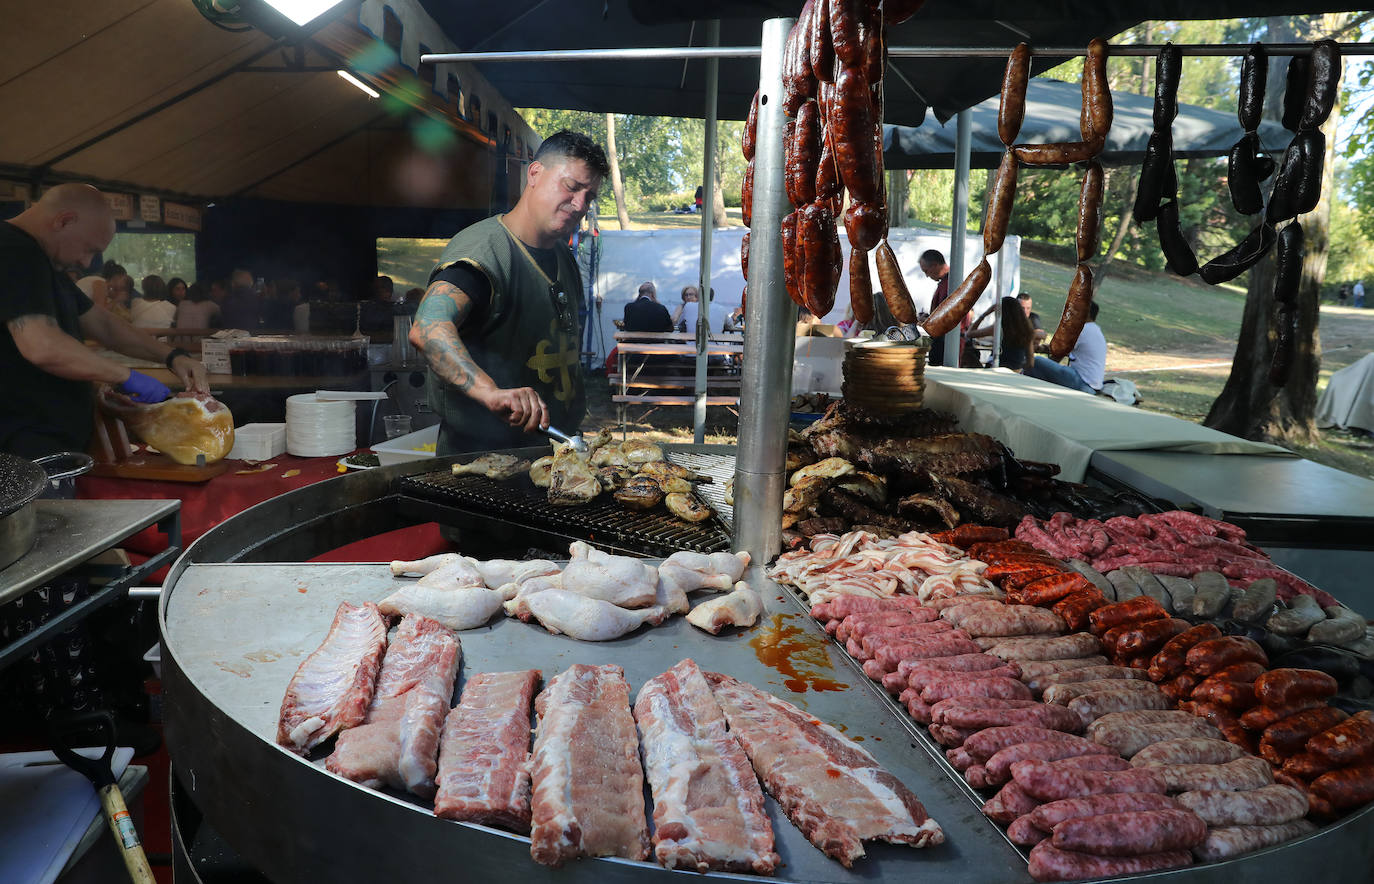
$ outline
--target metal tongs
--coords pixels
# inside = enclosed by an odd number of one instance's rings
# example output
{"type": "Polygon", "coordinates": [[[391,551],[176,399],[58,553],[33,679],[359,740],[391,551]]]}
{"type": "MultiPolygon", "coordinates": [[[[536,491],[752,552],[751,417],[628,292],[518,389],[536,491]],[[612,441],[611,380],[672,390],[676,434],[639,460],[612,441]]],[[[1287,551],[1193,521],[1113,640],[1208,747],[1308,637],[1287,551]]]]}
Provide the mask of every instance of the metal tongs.
{"type": "Polygon", "coordinates": [[[566,444],[570,446],[579,453],[584,454],[588,453],[589,447],[580,433],[575,435],[569,436],[551,425],[541,430],[547,435],[555,440],[566,444]]]}

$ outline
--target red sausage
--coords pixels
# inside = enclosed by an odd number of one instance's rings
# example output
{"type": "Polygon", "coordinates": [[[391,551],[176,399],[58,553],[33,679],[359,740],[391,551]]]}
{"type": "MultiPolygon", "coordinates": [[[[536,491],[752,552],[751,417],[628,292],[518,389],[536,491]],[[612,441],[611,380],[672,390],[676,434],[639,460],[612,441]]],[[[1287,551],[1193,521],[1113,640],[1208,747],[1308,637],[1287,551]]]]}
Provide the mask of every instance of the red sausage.
{"type": "Polygon", "coordinates": [[[873,321],[874,305],[868,258],[865,251],[851,247],[849,262],[850,301],[856,322],[862,326],[867,326],[873,321]]]}
{"type": "Polygon", "coordinates": [[[1220,637],[1221,633],[1218,627],[1211,623],[1204,623],[1193,627],[1168,640],[1153,659],[1149,672],[1152,681],[1163,682],[1177,678],[1184,670],[1187,651],[1200,642],[1205,640],[1220,637]]]}
{"type": "Polygon", "coordinates": [[[1267,665],[1268,661],[1267,656],[1261,647],[1251,639],[1241,636],[1227,636],[1200,642],[1189,650],[1186,656],[1186,665],[1188,669],[1202,676],[1208,676],[1236,663],[1253,662],[1267,665]]]}
{"type": "Polygon", "coordinates": [[[1167,613],[1158,601],[1148,596],[1138,596],[1128,600],[1108,605],[1095,611],[1090,617],[1090,624],[1092,633],[1100,636],[1112,628],[1133,623],[1139,623],[1169,617],[1167,613]]]}
{"type": "Polygon", "coordinates": [[[1093,270],[1088,264],[1079,264],[1069,288],[1068,295],[1060,320],[1051,338],[1049,349],[1051,359],[1062,359],[1072,351],[1088,318],[1093,296],[1093,270]]]}
{"type": "Polygon", "coordinates": [[[1254,691],[1260,702],[1272,707],[1282,707],[1301,698],[1316,697],[1324,698],[1334,695],[1338,688],[1337,680],[1329,674],[1315,670],[1283,668],[1272,670],[1258,677],[1254,683],[1254,691]]]}
{"type": "Polygon", "coordinates": [[[1328,802],[1338,810],[1343,810],[1364,804],[1374,799],[1374,762],[1367,762],[1360,765],[1349,767],[1323,774],[1313,781],[1311,789],[1316,796],[1328,802]]]}
{"type": "Polygon", "coordinates": [[[1289,755],[1302,749],[1308,739],[1340,723],[1349,717],[1347,713],[1334,707],[1322,706],[1294,714],[1276,722],[1264,730],[1260,743],[1262,749],[1267,745],[1283,755],[1289,755]]]}
{"type": "Polygon", "coordinates": [[[1129,857],[1104,857],[1057,849],[1048,841],[1042,841],[1030,850],[1028,870],[1033,879],[1041,882],[1108,878],[1187,866],[1192,864],[1192,854],[1186,850],[1165,852],[1129,857]]]}
{"type": "Polygon", "coordinates": [[[1244,713],[1240,718],[1240,723],[1246,728],[1252,731],[1261,732],[1281,720],[1297,713],[1316,708],[1324,707],[1326,703],[1325,699],[1313,697],[1296,701],[1284,707],[1272,707],[1261,705],[1252,708],[1244,713]]]}
{"type": "Polygon", "coordinates": [[[1030,47],[1024,42],[1018,44],[1009,55],[1002,85],[998,117],[998,134],[1003,144],[1009,148],[1013,146],[1019,134],[1024,117],[1025,101],[1028,82],[1031,54],[1030,47]]]}
{"type": "Polygon", "coordinates": [[[1367,760],[1374,752],[1374,712],[1362,711],[1329,729],[1310,738],[1305,745],[1307,750],[1337,765],[1344,765],[1367,760]]]}
{"type": "Polygon", "coordinates": [[[1056,848],[1092,854],[1098,856],[1135,856],[1173,850],[1188,850],[1202,843],[1207,833],[1207,826],[1197,815],[1186,809],[1109,813],[1102,816],[1065,821],[1054,828],[1053,844],[1056,848]]]}
{"type": "Polygon", "coordinates": [[[964,317],[985,289],[991,277],[991,268],[985,256],[960,284],[929,316],[924,324],[925,332],[933,337],[940,337],[952,330],[964,317]]]}

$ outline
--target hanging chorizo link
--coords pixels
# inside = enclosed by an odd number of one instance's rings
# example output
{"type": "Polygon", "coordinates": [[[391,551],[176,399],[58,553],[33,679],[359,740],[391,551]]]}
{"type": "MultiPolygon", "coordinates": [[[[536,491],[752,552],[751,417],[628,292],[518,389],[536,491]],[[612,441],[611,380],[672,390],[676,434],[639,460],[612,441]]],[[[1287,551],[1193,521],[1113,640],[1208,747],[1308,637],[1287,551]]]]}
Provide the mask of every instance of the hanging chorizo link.
{"type": "Polygon", "coordinates": [[[1103,168],[1096,161],[1088,163],[1081,187],[1076,232],[1076,254],[1079,263],[1087,261],[1096,255],[1099,245],[1104,178],[1103,168]]]}
{"type": "Polygon", "coordinates": [[[849,66],[841,67],[836,79],[836,90],[828,122],[832,146],[842,182],[857,202],[875,203],[877,193],[873,143],[873,123],[867,84],[862,73],[849,66]]]}
{"type": "Polygon", "coordinates": [[[1113,118],[1113,103],[1106,71],[1108,43],[1098,38],[1090,41],[1085,59],[1081,86],[1082,102],[1085,115],[1081,120],[1087,120],[1088,128],[1080,126],[1083,139],[1088,142],[1095,135],[1105,136],[1110,130],[1113,118]]]}
{"type": "Polygon", "coordinates": [[[1069,288],[1068,295],[1059,324],[1056,328],[1049,346],[1051,359],[1060,360],[1071,352],[1087,320],[1093,296],[1092,280],[1093,276],[1091,268],[1085,264],[1079,264],[1069,288]]]}
{"type": "Polygon", "coordinates": [[[896,322],[905,325],[915,323],[918,316],[899,264],[887,240],[883,240],[877,247],[876,260],[880,285],[889,310],[896,322]]]}
{"type": "Polygon", "coordinates": [[[843,65],[854,66],[862,64],[863,60],[860,27],[860,7],[864,5],[860,0],[828,0],[828,20],[834,54],[843,65]]]}
{"type": "Polygon", "coordinates": [[[829,0],[815,0],[811,18],[809,54],[812,73],[819,82],[829,82],[833,80],[834,57],[829,20],[829,0]]]}
{"type": "Polygon", "coordinates": [[[752,227],[752,202],[755,164],[751,159],[747,165],[742,188],[741,198],[742,220],[745,227],[752,227]]]}
{"type": "Polygon", "coordinates": [[[874,303],[868,258],[866,251],[851,247],[848,265],[850,301],[855,321],[862,326],[868,326],[874,319],[874,303]]]}
{"type": "Polygon", "coordinates": [[[756,147],[759,100],[759,93],[756,89],[749,109],[741,141],[741,149],[746,161],[753,161],[756,147]]]}
{"type": "Polygon", "coordinates": [[[985,256],[959,285],[943,302],[933,310],[923,325],[925,332],[933,338],[941,337],[955,328],[982,294],[991,278],[991,268],[985,256]]]}
{"type": "Polygon", "coordinates": [[[1003,78],[998,117],[998,129],[999,137],[1004,145],[1010,148],[1015,142],[1019,134],[1024,118],[1026,93],[1029,79],[1031,52],[1029,45],[1023,42],[1014,47],[1009,56],[1003,78]]]}
{"type": "Polygon", "coordinates": [[[800,107],[790,135],[790,149],[786,158],[787,188],[788,194],[794,205],[799,208],[816,200],[816,171],[819,163],[821,135],[818,105],[815,100],[807,100],[800,107]]]}
{"type": "Polygon", "coordinates": [[[885,212],[881,207],[866,203],[854,202],[844,211],[844,222],[848,239],[852,247],[867,251],[876,246],[885,236],[885,212]]]}
{"type": "Polygon", "coordinates": [[[800,281],[801,268],[800,268],[797,231],[798,219],[798,211],[793,211],[783,218],[780,226],[781,242],[783,257],[783,267],[784,285],[789,296],[799,307],[803,303],[801,294],[800,281]]]}
{"type": "Polygon", "coordinates": [[[1006,150],[998,169],[993,187],[989,190],[984,222],[983,235],[984,255],[991,255],[1000,250],[1004,242],[1015,198],[1019,165],[1012,150],[1006,150]]]}

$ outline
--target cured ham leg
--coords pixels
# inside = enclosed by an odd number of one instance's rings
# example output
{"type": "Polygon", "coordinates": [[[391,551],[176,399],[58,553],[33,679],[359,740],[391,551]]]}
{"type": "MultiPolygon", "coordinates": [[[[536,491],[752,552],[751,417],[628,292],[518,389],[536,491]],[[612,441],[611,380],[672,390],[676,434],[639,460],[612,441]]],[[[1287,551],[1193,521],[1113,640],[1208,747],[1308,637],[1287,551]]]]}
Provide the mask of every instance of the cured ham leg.
{"type": "Polygon", "coordinates": [[[755,623],[763,610],[762,598],[743,581],[736,584],[733,591],[723,596],[714,597],[698,605],[686,615],[689,623],[712,634],[717,634],[727,626],[749,627],[755,623]]]}
{"type": "Polygon", "coordinates": [[[234,442],[234,423],[231,411],[220,402],[207,394],[182,393],[156,404],[138,404],[125,402],[108,390],[101,400],[101,408],[121,419],[135,436],[179,464],[196,465],[198,456],[203,456],[206,464],[217,462],[229,454],[234,442]]]}
{"type": "Polygon", "coordinates": [[[763,795],[744,751],[726,728],[726,720],[696,662],[688,658],[642,686],[632,710],[642,735],[641,751],[654,802],[654,854],[659,863],[670,869],[681,868],[698,872],[733,871],[771,874],[780,860],[774,849],[774,834],[764,809],[763,795]]]}
{"type": "Polygon", "coordinates": [[[531,857],[537,862],[554,867],[579,856],[615,856],[642,861],[648,857],[649,839],[643,801],[643,772],[639,760],[637,735],[629,704],[629,687],[620,666],[575,664],[552,679],[536,701],[537,731],[531,763],[532,793],[531,857]]]}
{"type": "Polygon", "coordinates": [[[340,605],[322,644],[302,662],[288,685],[281,707],[276,741],[302,756],[341,730],[362,723],[372,698],[380,664],[386,645],[386,624],[376,604],[371,603],[355,606],[345,602],[340,605]]]}
{"type": "Polygon", "coordinates": [[[657,626],[669,614],[665,609],[657,607],[627,610],[604,601],[588,598],[565,590],[551,589],[525,598],[524,603],[533,617],[550,632],[565,634],[580,641],[605,641],[617,638],[638,628],[647,622],[657,626]]]}
{"type": "Polygon", "coordinates": [[[705,673],[734,736],[740,741],[763,785],[807,838],[825,853],[848,867],[864,854],[863,841],[879,840],[921,847],[944,842],[941,826],[929,818],[917,797],[863,749],[832,728],[794,706],[752,686],[720,673],[705,673]]]}
{"type": "Polygon", "coordinates": [[[448,629],[456,631],[471,629],[486,624],[500,609],[505,600],[501,593],[481,586],[471,586],[449,589],[429,587],[417,583],[403,586],[379,603],[381,613],[389,615],[421,615],[437,621],[448,629]]]}
{"type": "Polygon", "coordinates": [[[461,657],[460,643],[450,630],[433,619],[411,615],[403,619],[387,651],[377,683],[377,687],[363,724],[343,732],[325,765],[328,770],[374,789],[383,785],[407,790],[424,797],[433,796],[441,725],[448,710],[461,657]]]}
{"type": "Polygon", "coordinates": [[[501,827],[526,835],[530,826],[530,710],[540,675],[538,669],[513,672],[479,673],[468,677],[459,705],[448,714],[442,734],[434,812],[438,817],[501,827]]]}

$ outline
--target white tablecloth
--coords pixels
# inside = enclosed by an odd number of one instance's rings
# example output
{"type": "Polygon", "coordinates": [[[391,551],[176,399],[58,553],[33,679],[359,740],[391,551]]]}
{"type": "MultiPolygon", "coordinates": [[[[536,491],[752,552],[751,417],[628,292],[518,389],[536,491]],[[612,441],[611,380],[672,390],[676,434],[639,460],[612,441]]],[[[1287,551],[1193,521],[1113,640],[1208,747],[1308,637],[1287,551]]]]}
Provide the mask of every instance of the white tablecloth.
{"type": "Polygon", "coordinates": [[[1292,453],[1281,447],[1242,439],[1183,420],[1122,405],[1106,397],[1082,393],[1002,369],[986,370],[926,367],[925,407],[953,413],[965,431],[984,433],[1005,442],[1019,458],[1060,464],[1060,479],[1082,481],[1094,450],[1153,450],[1216,454],[1254,454],[1293,457],[1292,453]]]}
{"type": "Polygon", "coordinates": [[[1360,428],[1374,433],[1374,354],[1367,354],[1352,365],[1333,373],[1318,403],[1315,417],[1318,427],[1360,428]]]}

